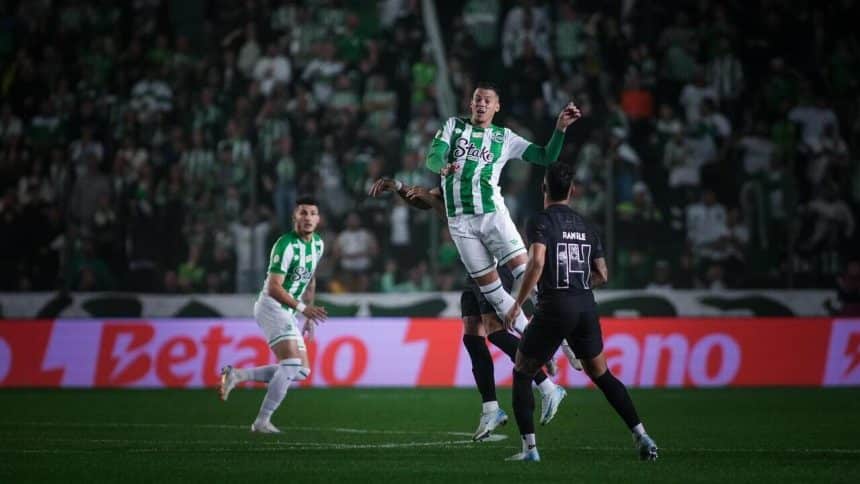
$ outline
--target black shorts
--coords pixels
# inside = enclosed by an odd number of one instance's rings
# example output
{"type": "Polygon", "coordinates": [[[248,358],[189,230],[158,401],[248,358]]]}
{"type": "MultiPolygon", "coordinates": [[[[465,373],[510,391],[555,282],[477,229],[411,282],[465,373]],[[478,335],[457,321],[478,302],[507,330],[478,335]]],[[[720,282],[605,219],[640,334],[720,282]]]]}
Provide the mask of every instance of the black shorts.
{"type": "Polygon", "coordinates": [[[475,286],[475,291],[467,287],[461,294],[461,298],[460,302],[461,308],[461,317],[464,319],[468,317],[479,317],[483,314],[495,314],[495,310],[492,306],[475,286]]]}
{"type": "Polygon", "coordinates": [[[563,318],[538,312],[526,329],[521,340],[519,348],[524,355],[544,362],[550,359],[561,344],[563,339],[567,340],[578,359],[588,359],[596,357],[603,351],[603,344],[602,333],[598,313],[594,310],[566,313],[563,318]]]}

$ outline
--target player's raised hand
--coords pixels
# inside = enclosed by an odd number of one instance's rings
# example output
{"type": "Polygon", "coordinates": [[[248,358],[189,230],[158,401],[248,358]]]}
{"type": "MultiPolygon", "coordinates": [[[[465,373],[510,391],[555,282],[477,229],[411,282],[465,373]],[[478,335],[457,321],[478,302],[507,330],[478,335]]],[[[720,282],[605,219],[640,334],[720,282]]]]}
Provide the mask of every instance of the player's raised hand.
{"type": "Polygon", "coordinates": [[[569,126],[582,117],[582,114],[579,108],[571,101],[559,114],[557,121],[556,128],[560,131],[566,131],[567,127],[569,126]]]}
{"type": "Polygon", "coordinates": [[[521,312],[521,306],[515,302],[511,308],[506,315],[503,324],[505,330],[510,330],[515,327],[515,323],[517,318],[521,312]]]}
{"type": "Polygon", "coordinates": [[[373,197],[378,197],[383,193],[387,191],[393,191],[397,188],[394,180],[387,178],[380,178],[373,184],[368,194],[373,197]]]}
{"type": "Polygon", "coordinates": [[[311,320],[317,322],[325,320],[327,317],[327,312],[325,308],[321,306],[307,305],[302,313],[306,318],[307,320],[311,320]]]}

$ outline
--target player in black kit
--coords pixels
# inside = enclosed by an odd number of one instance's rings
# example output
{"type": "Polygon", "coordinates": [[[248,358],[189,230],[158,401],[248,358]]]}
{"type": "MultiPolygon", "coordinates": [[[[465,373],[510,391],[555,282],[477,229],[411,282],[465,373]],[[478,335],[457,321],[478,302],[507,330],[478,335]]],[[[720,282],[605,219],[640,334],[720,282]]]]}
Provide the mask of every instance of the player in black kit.
{"type": "Polygon", "coordinates": [[[533,288],[538,284],[538,301],[534,317],[524,332],[515,360],[513,396],[513,408],[522,439],[522,451],[507,460],[539,461],[534,432],[534,398],[531,386],[532,376],[566,339],[582,363],[585,372],[602,392],[631,431],[641,459],[654,461],[658,454],[657,446],[646,433],[624,384],[615,378],[608,368],[603,350],[602,334],[592,287],[606,284],[608,272],[600,239],[591,225],[568,205],[572,192],[573,167],[565,163],[557,163],[548,169],[544,181],[544,209],[529,220],[526,231],[529,247],[529,261],[515,305],[506,316],[505,327],[510,327],[533,288]]]}
{"type": "MultiPolygon", "coordinates": [[[[509,417],[499,406],[497,402],[493,360],[486,343],[486,339],[514,360],[520,339],[506,330],[491,305],[472,278],[467,277],[465,287],[461,295],[461,316],[464,327],[463,343],[471,360],[473,376],[482,399],[482,410],[478,427],[473,436],[473,440],[480,441],[489,437],[496,428],[507,423],[509,417]]],[[[395,192],[411,206],[421,209],[434,209],[442,218],[446,217],[439,187],[430,190],[409,186],[392,179],[383,178],[374,182],[369,194],[376,197],[387,191],[395,192]]],[[[561,402],[566,397],[566,391],[549,379],[542,369],[537,368],[533,375],[533,380],[541,393],[541,420],[544,424],[553,419],[561,402]]],[[[497,268],[505,291],[510,291],[513,284],[513,275],[506,266],[502,265],[497,268]]],[[[575,355],[571,355],[571,365],[577,369],[581,369],[575,355]]],[[[555,368],[554,362],[548,359],[546,366],[548,371],[555,368]]]]}

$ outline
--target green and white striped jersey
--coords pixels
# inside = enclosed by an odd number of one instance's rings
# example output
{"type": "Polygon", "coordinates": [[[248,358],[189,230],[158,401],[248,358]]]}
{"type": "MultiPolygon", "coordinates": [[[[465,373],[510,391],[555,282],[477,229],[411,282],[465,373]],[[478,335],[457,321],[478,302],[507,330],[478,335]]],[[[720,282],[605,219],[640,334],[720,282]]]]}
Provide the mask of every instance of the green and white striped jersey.
{"type": "Polygon", "coordinates": [[[444,164],[457,164],[457,169],[450,175],[442,178],[441,184],[446,211],[449,217],[465,215],[492,213],[505,206],[498,182],[504,166],[511,159],[520,159],[546,167],[556,160],[560,151],[564,136],[562,132],[556,130],[546,147],[534,145],[509,129],[492,125],[487,128],[472,125],[468,119],[451,117],[436,134],[427,157],[427,166],[436,173],[444,164]]]}
{"type": "MultiPolygon", "coordinates": [[[[314,233],[310,241],[305,241],[294,230],[281,236],[276,242],[271,250],[268,273],[281,274],[285,275],[282,287],[294,298],[299,301],[311,280],[324,251],[324,244],[321,235],[314,233]]],[[[291,312],[295,310],[284,304],[283,308],[291,312]]]]}

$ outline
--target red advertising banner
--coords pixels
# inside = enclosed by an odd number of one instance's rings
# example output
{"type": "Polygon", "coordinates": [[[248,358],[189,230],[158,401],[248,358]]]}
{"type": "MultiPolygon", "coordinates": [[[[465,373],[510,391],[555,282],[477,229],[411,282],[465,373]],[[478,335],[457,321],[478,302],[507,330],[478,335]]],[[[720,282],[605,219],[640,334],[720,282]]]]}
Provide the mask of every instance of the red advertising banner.
{"type": "MultiPolygon", "coordinates": [[[[813,386],[860,385],[860,320],[809,319],[701,318],[606,319],[602,321],[606,354],[611,370],[628,385],[635,387],[813,386]]],[[[275,363],[256,322],[249,319],[160,319],[156,320],[76,320],[0,321],[0,387],[211,387],[217,384],[219,368],[226,364],[245,367],[275,363]]],[[[462,325],[458,319],[355,318],[331,320],[318,329],[316,339],[308,344],[312,373],[302,386],[327,387],[423,386],[472,387],[471,363],[461,343],[462,325]]],[[[510,384],[512,364],[507,356],[491,346],[497,382],[502,385],[510,384]]],[[[590,384],[586,376],[569,368],[562,357],[559,383],[576,388],[590,384]]]]}

